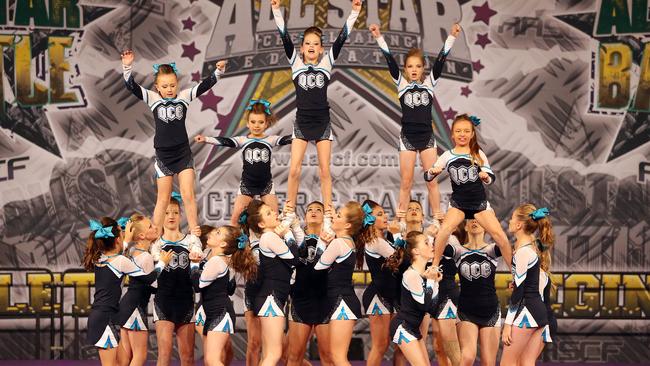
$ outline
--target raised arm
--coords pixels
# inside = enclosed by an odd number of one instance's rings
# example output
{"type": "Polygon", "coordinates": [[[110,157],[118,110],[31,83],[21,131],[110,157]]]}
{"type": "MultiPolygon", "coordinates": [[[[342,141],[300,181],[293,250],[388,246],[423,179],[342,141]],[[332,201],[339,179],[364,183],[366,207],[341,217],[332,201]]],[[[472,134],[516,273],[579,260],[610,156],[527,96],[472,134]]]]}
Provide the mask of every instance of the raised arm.
{"type": "Polygon", "coordinates": [[[185,89],[181,91],[178,95],[178,99],[183,99],[189,102],[193,101],[199,96],[203,94],[212,88],[217,82],[220,77],[225,73],[226,61],[223,60],[216,63],[216,66],[214,72],[197,84],[191,88],[185,89]]]}
{"type": "Polygon", "coordinates": [[[353,0],[352,9],[348,17],[344,26],[336,39],[332,45],[330,52],[328,54],[332,66],[338,57],[342,48],[355,24],[360,12],[361,8],[362,0],[353,0]]]}
{"type": "Polygon", "coordinates": [[[401,73],[398,65],[391,53],[385,40],[380,31],[380,27],[376,24],[372,24],[369,28],[371,33],[377,42],[387,62],[390,74],[395,84],[399,84],[401,76],[401,73]]]}
{"type": "Polygon", "coordinates": [[[123,75],[125,82],[126,88],[135,96],[149,105],[155,101],[155,100],[160,99],[159,95],[155,92],[147,89],[138,84],[134,79],[132,73],[132,69],[134,58],[134,53],[130,50],[126,50],[121,54],[123,75]]]}
{"type": "Polygon", "coordinates": [[[461,30],[460,25],[456,23],[452,27],[451,31],[438,55],[433,63],[432,69],[428,79],[432,86],[436,85],[437,81],[441,75],[444,64],[451,49],[455,41],[461,30]]]}
{"type": "Polygon", "coordinates": [[[213,137],[201,135],[196,135],[194,141],[200,143],[206,143],[211,144],[217,146],[221,146],[233,148],[236,148],[240,146],[240,141],[239,137],[219,137],[221,136],[213,137]]]}
{"type": "Polygon", "coordinates": [[[296,54],[295,48],[287,29],[282,13],[280,9],[280,0],[271,0],[271,4],[275,22],[281,37],[285,51],[286,56],[291,64],[293,64],[297,55],[296,54]]]}
{"type": "Polygon", "coordinates": [[[299,255],[298,251],[298,247],[291,231],[287,230],[284,235],[284,239],[274,232],[265,232],[260,239],[259,249],[262,255],[271,256],[275,255],[288,264],[293,266],[302,264],[302,260],[299,255]]]}

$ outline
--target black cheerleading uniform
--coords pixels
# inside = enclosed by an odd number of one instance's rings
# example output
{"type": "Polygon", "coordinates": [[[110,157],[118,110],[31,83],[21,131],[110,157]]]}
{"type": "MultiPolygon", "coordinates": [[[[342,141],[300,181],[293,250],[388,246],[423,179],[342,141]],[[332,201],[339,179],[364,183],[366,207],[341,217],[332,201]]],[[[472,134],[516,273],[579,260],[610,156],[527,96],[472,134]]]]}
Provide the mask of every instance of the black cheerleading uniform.
{"type": "Polygon", "coordinates": [[[317,235],[311,234],[306,236],[304,243],[299,249],[299,256],[304,259],[305,264],[296,266],[295,281],[291,286],[291,309],[289,315],[289,320],[299,323],[310,325],[314,325],[323,324],[328,322],[329,309],[326,302],[322,300],[327,297],[327,272],[315,270],[314,267],[322,253],[322,249],[318,246],[319,238],[317,235]]]}
{"type": "Polygon", "coordinates": [[[377,42],[386,59],[392,79],[396,85],[402,111],[401,123],[402,127],[398,145],[398,151],[420,151],[437,147],[432,124],[432,112],[434,95],[433,90],[439,79],[446,59],[455,41],[456,37],[450,35],[445,42],[434,63],[430,74],[421,83],[415,81],[409,82],[402,74],[383,37],[378,38],[377,42]]]}
{"type": "Polygon", "coordinates": [[[157,178],[175,175],[186,169],[193,169],[193,160],[185,124],[189,103],[195,100],[214,86],[222,72],[218,69],[192,88],[181,90],[175,98],[163,98],[158,92],[146,89],[138,84],[134,79],[132,73],[132,65],[123,65],[123,76],[128,90],[132,92],[135,96],[145,102],[153,112],[155,125],[154,147],[156,156],[154,165],[157,178]]]}
{"type": "Polygon", "coordinates": [[[341,238],[335,238],[326,248],[322,248],[325,244],[319,244],[324,251],[314,269],[321,270],[329,269],[327,280],[327,299],[329,320],[356,320],[362,317],[361,304],[354,290],[352,278],[356,261],[356,251],[348,246],[345,240],[341,238]]]}
{"type": "Polygon", "coordinates": [[[198,264],[194,263],[191,264],[191,277],[195,291],[201,293],[202,306],[205,313],[205,322],[202,334],[206,335],[210,332],[218,332],[234,334],[235,315],[233,303],[229,296],[230,282],[231,281],[229,268],[227,264],[221,256],[212,256],[202,267],[198,264]]]}
{"type": "Polygon", "coordinates": [[[462,321],[469,321],[480,327],[501,327],[501,312],[494,282],[497,264],[497,260],[501,255],[499,248],[494,244],[487,244],[482,248],[474,250],[458,245],[447,245],[445,249],[445,255],[454,258],[460,279],[460,292],[458,304],[458,318],[462,321]]]}
{"type": "Polygon", "coordinates": [[[329,106],[327,94],[327,90],[331,76],[331,71],[338,56],[357,19],[359,12],[352,11],[339,35],[333,43],[331,49],[323,55],[318,64],[305,64],[301,56],[295,48],[287,29],[280,9],[273,9],[274,18],[282,40],[286,55],[292,68],[292,77],[296,91],[296,102],[297,108],[293,134],[293,138],[309,141],[332,140],[333,138],[330,121],[329,106]]]}
{"type": "Polygon", "coordinates": [[[271,135],[263,138],[253,138],[244,136],[228,137],[207,137],[205,142],[215,145],[243,149],[242,154],[243,168],[240,185],[239,194],[249,196],[275,194],[271,171],[272,155],[272,149],[277,146],[287,145],[291,144],[292,137],[290,135],[284,136],[271,135]]]}
{"type": "Polygon", "coordinates": [[[293,233],[289,232],[285,235],[284,239],[279,237],[275,232],[266,232],[260,237],[259,244],[260,264],[259,269],[262,278],[259,290],[253,302],[253,310],[256,315],[260,317],[285,317],[285,307],[290,291],[290,282],[294,267],[301,262],[298,252],[298,246],[295,241],[293,233]]]}
{"type": "MultiPolygon", "coordinates": [[[[473,164],[471,155],[467,154],[455,154],[452,150],[448,150],[439,157],[433,167],[438,167],[448,171],[451,180],[452,190],[449,206],[463,211],[465,215],[465,219],[473,219],[475,214],[491,208],[487,199],[483,183],[479,176],[479,172],[483,171],[487,173],[490,179],[487,184],[491,184],[495,181],[495,176],[483,151],[479,149],[479,155],[484,163],[479,166],[475,161],[473,164]]],[[[429,181],[433,180],[436,176],[430,176],[428,169],[424,174],[425,180],[429,181]]]]}
{"type": "Polygon", "coordinates": [[[159,261],[157,265],[154,265],[154,258],[149,252],[136,248],[131,249],[132,260],[135,265],[142,269],[145,275],[133,277],[129,276],[128,290],[120,300],[118,320],[121,327],[129,330],[138,331],[148,331],[148,326],[147,309],[151,295],[154,291],[153,285],[164,267],[164,263],[159,261]],[[142,252],[133,257],[134,252],[142,252]]]}
{"type": "Polygon", "coordinates": [[[548,323],[548,316],[546,307],[540,294],[539,274],[540,270],[540,262],[536,251],[531,247],[531,243],[518,248],[513,254],[512,265],[512,271],[514,286],[505,322],[506,324],[510,324],[514,327],[525,328],[544,328],[548,323]]]}
{"type": "Polygon", "coordinates": [[[404,272],[401,285],[402,289],[401,293],[400,308],[395,317],[391,320],[390,327],[390,333],[392,342],[398,345],[421,339],[420,326],[425,316],[431,309],[436,300],[437,294],[437,283],[434,281],[426,280],[414,269],[411,267],[404,272]]]}
{"type": "Polygon", "coordinates": [[[385,260],[392,255],[395,251],[389,242],[382,238],[378,238],[365,246],[365,258],[371,277],[371,282],[363,293],[362,300],[366,315],[370,316],[377,315],[388,315],[396,312],[398,305],[395,298],[400,286],[398,276],[392,272],[389,268],[384,267],[385,260]]]}
{"type": "Polygon", "coordinates": [[[152,254],[156,260],[161,250],[166,251],[171,250],[173,253],[171,260],[160,274],[157,281],[157,290],[154,299],[154,321],[163,320],[172,322],[176,324],[185,324],[193,322],[194,308],[194,295],[191,277],[190,276],[190,264],[189,253],[192,252],[202,253],[200,240],[193,235],[187,235],[180,240],[175,242],[166,240],[161,238],[152,245],[152,254]]]}
{"type": "Polygon", "coordinates": [[[540,269],[539,278],[539,282],[540,294],[545,305],[547,314],[548,323],[542,333],[542,338],[544,343],[553,343],[557,336],[557,320],[554,313],[552,308],[551,297],[551,290],[552,284],[549,277],[547,273],[540,269]]]}
{"type": "Polygon", "coordinates": [[[88,344],[99,348],[106,349],[117,347],[119,340],[119,322],[118,318],[120,297],[122,292],[121,285],[124,274],[133,278],[145,275],[141,268],[127,258],[118,254],[109,256],[102,255],[99,259],[94,268],[95,283],[95,291],[91,311],[89,315],[87,323],[88,329],[86,339],[88,344]]]}
{"type": "MultiPolygon", "coordinates": [[[[442,278],[439,284],[438,300],[434,308],[434,312],[430,315],[435,319],[441,320],[450,319],[457,319],[458,315],[457,313],[459,293],[460,292],[455,279],[457,272],[456,262],[452,256],[448,256],[443,253],[440,263],[440,266],[442,270],[442,278]]],[[[448,245],[456,246],[460,246],[457,238],[452,234],[449,239],[448,245]]]]}
{"type": "MultiPolygon", "coordinates": [[[[203,305],[202,295],[199,291],[195,291],[199,294],[199,300],[195,306],[197,310],[194,315],[194,320],[195,326],[204,326],[206,319],[206,314],[203,305]]],[[[236,292],[237,284],[234,275],[231,274],[229,283],[228,284],[228,295],[231,296],[236,292]]],[[[203,253],[203,260],[198,264],[201,270],[203,266],[204,266],[211,251],[211,248],[206,248],[203,253]]]]}

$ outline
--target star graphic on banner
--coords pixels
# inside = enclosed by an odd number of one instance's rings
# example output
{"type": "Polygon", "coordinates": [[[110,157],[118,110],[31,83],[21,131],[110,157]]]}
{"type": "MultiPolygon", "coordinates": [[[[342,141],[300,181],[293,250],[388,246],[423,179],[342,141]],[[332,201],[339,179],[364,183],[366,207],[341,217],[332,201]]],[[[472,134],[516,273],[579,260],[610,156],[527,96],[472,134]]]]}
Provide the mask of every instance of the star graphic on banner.
{"type": "Polygon", "coordinates": [[[477,74],[484,68],[485,68],[481,62],[482,61],[478,60],[472,62],[472,66],[473,70],[477,72],[477,74]]]}
{"type": "Polygon", "coordinates": [[[200,82],[201,80],[201,73],[198,71],[196,72],[191,73],[191,80],[194,82],[200,82]]]}
{"type": "Polygon", "coordinates": [[[472,6],[472,8],[475,13],[475,15],[473,21],[475,22],[482,21],[487,25],[489,25],[490,19],[493,16],[497,14],[497,12],[490,8],[488,2],[486,1],[483,5],[479,6],[472,6]]]}
{"type": "Polygon", "coordinates": [[[452,120],[456,117],[457,113],[457,111],[450,107],[449,108],[449,109],[445,111],[443,111],[443,115],[446,121],[447,120],[452,120]]]}
{"type": "Polygon", "coordinates": [[[195,42],[190,43],[192,44],[186,45],[182,44],[183,52],[181,56],[182,57],[186,57],[190,59],[192,61],[194,61],[194,58],[197,54],[201,53],[195,46],[195,42]]]}
{"type": "Polygon", "coordinates": [[[475,43],[476,44],[482,47],[482,49],[485,49],[486,45],[492,43],[492,42],[488,37],[488,33],[483,33],[485,34],[477,34],[477,39],[475,43]]]}
{"type": "Polygon", "coordinates": [[[201,111],[203,111],[207,109],[213,110],[214,112],[218,112],[217,110],[217,106],[220,101],[225,99],[221,97],[214,94],[212,90],[209,90],[209,91],[201,96],[197,97],[202,103],[201,111]]]}
{"type": "MultiPolygon", "coordinates": [[[[607,160],[610,161],[620,157],[634,150],[650,141],[650,129],[644,128],[644,124],[650,123],[650,113],[642,111],[635,111],[628,109],[623,117],[607,160]]],[[[596,35],[594,26],[597,16],[597,12],[573,13],[572,14],[556,15],[557,19],[567,24],[601,43],[622,43],[628,45],[633,50],[638,50],[643,49],[641,35],[596,35]]],[[[634,63],[639,64],[642,56],[638,51],[633,51],[633,58],[639,61],[634,63]]]]}
{"type": "Polygon", "coordinates": [[[193,30],[193,26],[197,23],[193,21],[189,15],[188,18],[184,20],[181,21],[183,25],[183,30],[187,29],[191,31],[193,30]]]}
{"type": "Polygon", "coordinates": [[[469,86],[465,86],[461,87],[461,95],[467,97],[472,93],[471,88],[470,90],[469,86]]]}

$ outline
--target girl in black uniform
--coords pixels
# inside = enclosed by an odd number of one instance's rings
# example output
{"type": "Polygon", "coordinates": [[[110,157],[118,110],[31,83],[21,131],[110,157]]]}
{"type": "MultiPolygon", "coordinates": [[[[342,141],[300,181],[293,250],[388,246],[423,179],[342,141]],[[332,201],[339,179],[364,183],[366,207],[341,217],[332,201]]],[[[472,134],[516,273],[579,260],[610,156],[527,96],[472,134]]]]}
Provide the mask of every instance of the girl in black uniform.
{"type": "Polygon", "coordinates": [[[156,153],[154,166],[157,180],[157,199],[153,217],[154,227],[162,228],[167,205],[172,192],[173,176],[178,175],[182,200],[185,206],[189,226],[192,230],[198,226],[198,218],[197,207],[194,190],[194,173],[193,160],[185,124],[189,103],[212,88],[225,70],[226,61],[219,61],[213,73],[194,87],[178,92],[178,72],[175,63],[158,65],[154,65],[156,91],[146,89],[138,84],[134,79],[132,72],[134,57],[133,51],[127,50],[121,54],[124,80],[127,88],[139,99],[145,102],[152,111],[154,116],[155,126],[154,146],[156,153]]]}
{"type": "Polygon", "coordinates": [[[99,222],[91,219],[90,224],[91,232],[88,239],[83,261],[84,267],[89,271],[93,271],[95,276],[95,290],[92,308],[87,321],[88,328],[86,340],[88,344],[97,347],[102,365],[117,365],[117,349],[119,341],[119,322],[118,317],[119,303],[122,291],[121,285],[124,274],[133,277],[145,275],[143,271],[129,259],[120,254],[122,250],[122,233],[116,221],[104,216],[99,222]]]}
{"type": "MultiPolygon", "coordinates": [[[[379,25],[373,24],[368,28],[379,45],[386,59],[391,76],[396,86],[403,114],[401,121],[402,127],[398,144],[400,163],[400,173],[401,179],[398,210],[405,210],[408,203],[413,182],[413,176],[418,152],[423,166],[430,166],[436,161],[437,155],[436,142],[433,129],[432,112],[434,101],[433,89],[439,80],[446,59],[461,29],[458,24],[454,24],[449,35],[437,57],[428,76],[424,77],[425,57],[422,49],[412,48],[405,58],[403,76],[381,33],[379,25]]],[[[434,213],[440,212],[440,195],[437,182],[431,181],[426,184],[429,192],[429,201],[434,213]]]]}
{"type": "MultiPolygon", "coordinates": [[[[243,231],[251,231],[259,236],[259,255],[260,263],[259,267],[261,282],[257,295],[253,300],[253,311],[260,319],[262,339],[262,353],[263,357],[260,366],[275,366],[282,356],[284,328],[285,324],[285,307],[290,291],[290,283],[293,267],[300,262],[298,250],[299,248],[294,235],[289,229],[296,216],[287,211],[282,224],[278,218],[278,213],[262,202],[254,199],[245,210],[247,216],[243,231]]],[[[299,239],[301,243],[304,239],[304,235],[299,239]]]]}
{"type": "Polygon", "coordinates": [[[385,238],[385,232],[388,226],[388,217],[381,205],[371,200],[366,200],[361,206],[372,208],[372,214],[376,219],[371,227],[375,232],[375,240],[365,243],[365,258],[372,280],[364,292],[362,298],[363,306],[370,323],[371,347],[366,364],[370,366],[377,366],[381,364],[384,355],[388,348],[390,340],[389,335],[390,322],[398,307],[396,299],[400,284],[397,277],[390,268],[384,266],[385,262],[395,251],[393,247],[385,238]]]}
{"type": "MultiPolygon", "coordinates": [[[[452,125],[452,138],[455,144],[454,148],[443,153],[437,160],[433,167],[425,171],[425,180],[432,180],[444,170],[448,171],[452,186],[452,192],[449,207],[435,241],[435,254],[433,265],[438,267],[450,235],[464,219],[476,219],[495,241],[510,268],[511,249],[507,238],[501,227],[500,223],[486,198],[484,184],[490,184],[494,182],[495,176],[485,155],[478,144],[475,127],[480,124],[480,119],[464,114],[456,117],[452,125]]],[[[438,279],[442,278],[442,273],[438,273],[438,279]]]]}
{"type": "Polygon", "coordinates": [[[327,295],[327,272],[314,270],[314,266],[322,253],[318,253],[318,246],[319,236],[323,229],[324,217],[324,205],[318,201],[313,201],[307,207],[305,218],[305,239],[304,244],[300,249],[300,257],[306,260],[305,265],[296,266],[295,281],[291,287],[291,309],[289,315],[288,344],[288,366],[301,366],[312,331],[318,339],[318,348],[321,364],[328,366],[332,364],[329,350],[330,346],[328,319],[328,307],[324,300],[327,295]]]}
{"type": "Polygon", "coordinates": [[[171,359],[173,333],[176,332],[178,349],[182,366],[194,365],[194,326],[193,322],[194,306],[194,294],[190,274],[190,254],[200,256],[202,253],[201,244],[198,238],[200,230],[192,235],[185,235],[180,230],[180,203],[176,198],[171,198],[165,214],[163,236],[154,243],[151,250],[154,260],[158,260],[161,251],[172,251],[172,257],[169,263],[160,274],[157,281],[157,289],[154,299],[154,318],[158,347],[158,366],[168,365],[171,359]]]}
{"type": "Polygon", "coordinates": [[[411,264],[403,274],[401,285],[401,298],[399,311],[390,324],[390,335],[393,343],[397,345],[410,364],[414,366],[421,366],[430,365],[426,346],[420,331],[421,324],[426,314],[431,311],[437,296],[437,283],[425,279],[433,277],[432,268],[427,269],[427,263],[433,258],[433,244],[422,232],[412,231],[407,234],[405,242],[399,240],[396,244],[400,245],[393,256],[387,259],[386,266],[396,273],[405,259],[411,264]]]}
{"type": "Polygon", "coordinates": [[[349,346],[356,321],[362,316],[361,305],[353,287],[352,277],[355,268],[362,269],[363,263],[364,243],[371,242],[376,234],[371,225],[376,221],[370,208],[362,208],[358,202],[348,202],[332,217],[332,229],[337,237],[330,241],[325,250],[326,240],[322,240],[319,245],[324,252],[315,266],[316,270],[329,270],[327,280],[327,301],[329,309],[329,317],[330,339],[335,341],[330,342],[333,364],[338,365],[349,365],[347,358],[349,346]]]}
{"type": "Polygon", "coordinates": [[[256,276],[257,264],[248,244],[248,237],[238,229],[232,226],[215,227],[203,225],[201,235],[210,251],[201,266],[196,262],[201,261],[201,256],[192,255],[192,278],[195,291],[200,292],[206,319],[203,329],[205,354],[204,358],[206,365],[222,365],[227,364],[224,360],[226,355],[224,351],[230,341],[230,335],[234,334],[235,320],[235,314],[232,301],[229,296],[230,288],[230,269],[243,275],[244,279],[250,279],[256,276]]]}
{"type": "MultiPolygon", "coordinates": [[[[258,270],[255,277],[245,281],[244,296],[244,314],[247,332],[246,365],[259,365],[260,361],[261,347],[261,330],[260,319],[253,310],[253,303],[260,289],[262,279],[261,275],[261,271],[258,270]]],[[[260,261],[260,256],[259,239],[255,233],[244,229],[245,234],[249,235],[250,249],[259,267],[260,261]]],[[[242,227],[246,224],[248,216],[247,210],[243,210],[239,217],[238,225],[242,227]]]]}
{"type": "Polygon", "coordinates": [[[271,207],[274,211],[278,211],[278,204],[271,173],[272,151],[273,147],[291,144],[291,136],[265,135],[265,131],[275,123],[276,119],[270,108],[270,102],[261,98],[260,100],[251,100],[247,108],[247,126],[249,130],[249,134],[245,136],[227,137],[209,137],[198,135],[194,138],[196,142],[242,149],[243,170],[238,195],[235,199],[233,211],[230,224],[237,227],[240,214],[257,195],[262,201],[271,207]]]}
{"type": "MultiPolygon", "coordinates": [[[[512,271],[514,286],[506,318],[507,327],[505,328],[502,336],[504,348],[501,360],[501,365],[513,365],[521,362],[522,355],[527,353],[537,355],[542,334],[549,323],[547,309],[540,293],[539,275],[541,264],[539,246],[552,246],[555,240],[551,222],[548,216],[549,212],[547,208],[537,209],[533,204],[524,204],[513,211],[509,224],[509,231],[516,236],[515,249],[512,262],[512,271]],[[539,238],[534,237],[538,231],[539,238]]],[[[533,365],[535,360],[531,360],[533,365]]]]}
{"type": "Polygon", "coordinates": [[[135,265],[141,268],[145,275],[129,278],[128,290],[120,300],[118,320],[121,327],[120,333],[122,341],[118,350],[118,364],[123,365],[144,365],[147,358],[148,328],[147,314],[150,298],[154,289],[152,285],[166,265],[172,259],[172,251],[161,252],[158,263],[154,266],[154,260],[149,251],[152,243],[158,238],[157,228],[153,226],[150,219],[138,213],[131,216],[124,229],[124,242],[127,247],[125,251],[135,265]]]}
{"type": "Polygon", "coordinates": [[[286,55],[291,66],[292,76],[296,90],[296,101],[297,109],[292,142],[290,170],[288,179],[287,198],[287,205],[295,208],[300,178],[301,167],[305,152],[309,141],[315,141],[319,163],[322,196],[326,209],[332,208],[332,186],[330,170],[332,131],[330,123],[329,106],[327,96],[327,91],[333,66],[355,23],[361,9],[362,0],[353,0],[351,12],[343,28],[329,51],[323,55],[322,32],[318,27],[309,27],[304,31],[300,50],[296,50],[286,27],[280,7],[280,0],[271,0],[274,18],[284,46],[286,55]]]}
{"type": "Polygon", "coordinates": [[[479,224],[477,220],[467,220],[465,228],[468,235],[468,243],[463,246],[456,244],[447,245],[444,249],[445,256],[454,258],[460,279],[460,292],[458,304],[458,317],[460,322],[457,326],[461,352],[460,366],[472,366],[476,357],[476,348],[478,340],[481,355],[481,365],[495,365],[499,342],[499,334],[502,321],[500,307],[496,292],[494,281],[499,257],[503,257],[506,262],[511,262],[496,244],[487,244],[484,240],[485,230],[479,224]]]}

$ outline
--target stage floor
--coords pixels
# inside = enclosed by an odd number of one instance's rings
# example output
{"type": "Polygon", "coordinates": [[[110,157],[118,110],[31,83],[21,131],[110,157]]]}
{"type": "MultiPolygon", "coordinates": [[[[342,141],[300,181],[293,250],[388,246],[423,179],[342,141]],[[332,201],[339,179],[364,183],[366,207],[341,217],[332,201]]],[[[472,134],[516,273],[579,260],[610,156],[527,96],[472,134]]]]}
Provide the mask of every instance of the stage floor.
{"type": "MultiPolygon", "coordinates": [[[[52,361],[48,360],[4,360],[0,362],[0,366],[92,366],[99,365],[99,360],[56,360],[52,361]]],[[[648,366],[650,363],[642,364],[623,364],[593,363],[570,363],[571,366],[648,366]]],[[[539,363],[536,365],[545,366],[555,366],[568,365],[565,363],[539,363]]],[[[364,366],[366,361],[353,361],[350,363],[354,366],[364,366]]],[[[234,361],[231,366],[245,366],[245,361],[234,361]]],[[[171,366],[180,366],[180,362],[176,361],[172,361],[171,366]]],[[[147,366],[155,366],[155,362],[152,361],[147,362],[147,366]]],[[[321,364],[317,361],[313,361],[312,366],[318,366],[321,364]]],[[[385,362],[383,366],[393,365],[390,362],[385,362]]],[[[196,362],[197,366],[203,365],[203,362],[196,362]]],[[[436,363],[432,363],[432,365],[437,365],[436,363]]],[[[479,365],[477,362],[475,365],[479,365]]]]}

